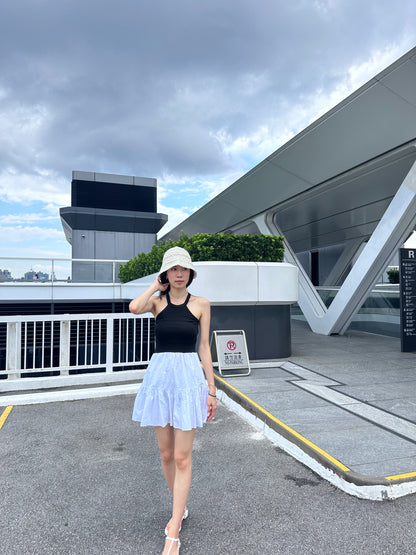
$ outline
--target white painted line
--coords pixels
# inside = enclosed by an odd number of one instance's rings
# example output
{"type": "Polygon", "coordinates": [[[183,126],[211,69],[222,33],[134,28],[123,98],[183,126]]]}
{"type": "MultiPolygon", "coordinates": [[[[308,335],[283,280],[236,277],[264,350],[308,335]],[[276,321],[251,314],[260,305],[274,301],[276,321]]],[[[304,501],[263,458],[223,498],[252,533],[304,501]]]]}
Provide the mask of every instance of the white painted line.
{"type": "Polygon", "coordinates": [[[334,390],[329,386],[338,386],[343,385],[338,382],[327,378],[314,372],[298,366],[292,363],[285,363],[282,368],[303,379],[295,382],[296,386],[329,402],[350,413],[354,414],[403,437],[416,442],[416,424],[371,405],[341,392],[334,390]]]}
{"type": "Polygon", "coordinates": [[[130,381],[134,380],[138,381],[143,378],[145,372],[144,368],[139,370],[134,370],[104,373],[78,374],[58,376],[38,377],[3,380],[0,381],[0,391],[5,392],[47,389],[47,388],[72,387],[83,385],[95,385],[100,386],[106,384],[116,383],[122,381],[130,381]]]}
{"type": "Polygon", "coordinates": [[[0,396],[0,406],[37,404],[44,403],[67,401],[107,397],[111,396],[136,394],[141,384],[138,383],[134,384],[110,386],[92,388],[84,388],[61,391],[45,392],[39,392],[28,394],[0,396]]]}

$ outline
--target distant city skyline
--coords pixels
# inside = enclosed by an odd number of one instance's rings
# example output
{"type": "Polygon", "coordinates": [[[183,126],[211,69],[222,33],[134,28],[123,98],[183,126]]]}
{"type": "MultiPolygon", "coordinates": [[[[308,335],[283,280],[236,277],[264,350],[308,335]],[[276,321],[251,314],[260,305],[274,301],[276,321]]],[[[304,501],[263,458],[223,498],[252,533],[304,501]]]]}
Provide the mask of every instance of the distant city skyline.
{"type": "Polygon", "coordinates": [[[50,275],[44,272],[31,269],[27,271],[21,276],[14,275],[10,270],[6,269],[0,270],[0,282],[9,281],[49,281],[50,275]]]}

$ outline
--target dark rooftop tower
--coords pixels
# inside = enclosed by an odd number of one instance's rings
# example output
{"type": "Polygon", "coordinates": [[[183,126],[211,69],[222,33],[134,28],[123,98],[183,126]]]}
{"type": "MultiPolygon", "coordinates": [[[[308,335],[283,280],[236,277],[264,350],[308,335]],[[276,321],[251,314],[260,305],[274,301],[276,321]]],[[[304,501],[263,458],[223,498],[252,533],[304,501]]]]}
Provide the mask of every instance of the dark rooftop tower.
{"type": "MultiPolygon", "coordinates": [[[[130,259],[140,252],[149,252],[156,241],[156,234],[168,220],[167,215],[157,213],[157,180],[152,178],[97,173],[93,172],[73,171],[71,186],[71,207],[60,208],[60,216],[67,240],[72,246],[72,259],[96,259],[124,260],[130,259]]],[[[88,263],[76,262],[73,266],[72,280],[76,281],[93,280],[100,281],[107,280],[108,276],[101,274],[109,272],[109,266],[88,263]]]]}

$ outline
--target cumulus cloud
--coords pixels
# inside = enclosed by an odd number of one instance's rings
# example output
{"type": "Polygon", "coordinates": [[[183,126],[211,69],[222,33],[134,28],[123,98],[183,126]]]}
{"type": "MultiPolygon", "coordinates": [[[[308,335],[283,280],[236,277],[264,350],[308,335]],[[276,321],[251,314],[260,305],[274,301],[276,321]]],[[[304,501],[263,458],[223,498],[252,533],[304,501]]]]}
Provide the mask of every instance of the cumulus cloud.
{"type": "Polygon", "coordinates": [[[56,220],[56,215],[46,215],[42,213],[21,213],[19,214],[6,214],[0,215],[0,225],[19,225],[26,224],[30,222],[38,222],[51,221],[56,220]]]}
{"type": "Polygon", "coordinates": [[[159,236],[162,236],[172,229],[178,225],[195,211],[198,207],[192,207],[188,208],[184,207],[180,208],[169,207],[161,205],[159,207],[159,212],[167,214],[169,218],[167,223],[163,226],[159,233],[159,236]]]}
{"type": "Polygon", "coordinates": [[[5,170],[0,173],[0,200],[10,203],[19,203],[23,205],[29,205],[32,203],[42,201],[47,206],[53,205],[60,206],[70,202],[70,189],[68,186],[68,181],[61,176],[54,170],[39,170],[32,173],[14,167],[5,170]]]}
{"type": "Polygon", "coordinates": [[[37,240],[62,239],[62,232],[54,228],[43,228],[36,226],[23,226],[19,225],[15,226],[6,226],[0,225],[0,243],[4,243],[8,244],[13,242],[18,243],[37,240]]]}
{"type": "MultiPolygon", "coordinates": [[[[33,203],[42,202],[47,213],[70,204],[70,177],[73,169],[156,177],[159,184],[158,197],[173,222],[187,215],[231,183],[388,64],[415,45],[416,5],[413,0],[404,0],[398,4],[385,0],[293,0],[233,0],[221,1],[157,0],[150,2],[97,0],[62,2],[51,0],[3,0],[0,26],[0,199],[4,212],[12,203],[30,208],[33,203]]],[[[61,229],[57,216],[56,230],[61,229]]]]}

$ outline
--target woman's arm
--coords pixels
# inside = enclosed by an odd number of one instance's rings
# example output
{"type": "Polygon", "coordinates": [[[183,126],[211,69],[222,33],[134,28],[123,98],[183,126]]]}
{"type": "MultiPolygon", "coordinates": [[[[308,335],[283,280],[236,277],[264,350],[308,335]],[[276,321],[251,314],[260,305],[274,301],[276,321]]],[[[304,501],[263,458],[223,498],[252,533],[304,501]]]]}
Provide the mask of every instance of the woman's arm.
{"type": "Polygon", "coordinates": [[[211,353],[209,343],[210,315],[210,304],[204,297],[199,299],[201,309],[200,324],[200,340],[198,353],[203,367],[204,373],[208,383],[209,393],[207,401],[208,413],[208,421],[214,417],[217,406],[216,399],[216,388],[215,384],[211,353]]]}
{"type": "Polygon", "coordinates": [[[162,291],[167,288],[168,284],[161,284],[157,276],[156,275],[155,282],[151,286],[138,296],[130,302],[129,307],[130,312],[137,314],[142,314],[148,312],[152,312],[155,317],[155,303],[157,299],[153,295],[158,291],[162,291]]]}

